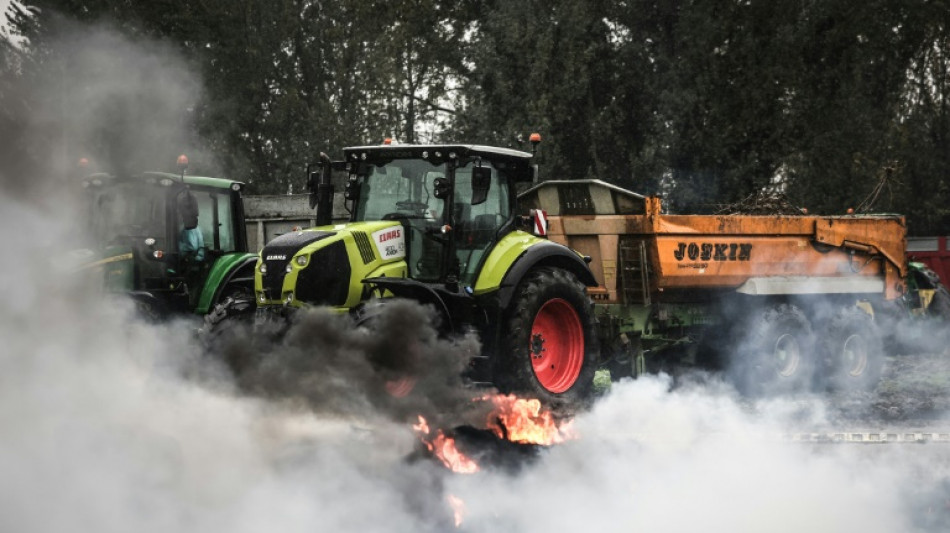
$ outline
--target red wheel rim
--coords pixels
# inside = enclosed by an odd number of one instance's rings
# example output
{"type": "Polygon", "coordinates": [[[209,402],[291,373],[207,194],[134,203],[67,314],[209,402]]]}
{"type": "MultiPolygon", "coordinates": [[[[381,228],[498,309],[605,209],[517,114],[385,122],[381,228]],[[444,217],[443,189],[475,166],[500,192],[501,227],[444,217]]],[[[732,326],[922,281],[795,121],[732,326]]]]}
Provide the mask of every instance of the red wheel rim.
{"type": "Polygon", "coordinates": [[[540,384],[547,390],[553,393],[563,393],[575,383],[580,373],[584,359],[584,343],[583,328],[578,314],[568,302],[562,299],[553,299],[546,302],[539,310],[534,320],[529,341],[529,351],[534,372],[540,384]]]}

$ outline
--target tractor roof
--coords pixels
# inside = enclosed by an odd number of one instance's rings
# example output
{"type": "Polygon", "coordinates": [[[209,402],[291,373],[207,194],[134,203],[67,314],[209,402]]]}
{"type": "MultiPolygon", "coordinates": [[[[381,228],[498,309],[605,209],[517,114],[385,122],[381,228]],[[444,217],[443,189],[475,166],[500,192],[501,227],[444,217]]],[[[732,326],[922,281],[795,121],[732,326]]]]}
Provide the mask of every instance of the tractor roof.
{"type": "Polygon", "coordinates": [[[512,149],[472,144],[440,144],[438,145],[372,145],[343,148],[345,163],[359,163],[363,161],[386,161],[396,159],[424,159],[436,165],[454,158],[465,159],[484,157],[500,167],[506,167],[512,177],[518,181],[529,181],[533,179],[532,154],[512,149]]]}
{"type": "Polygon", "coordinates": [[[532,154],[522,151],[505,148],[471,144],[443,144],[439,145],[373,145],[350,147],[342,149],[349,159],[354,154],[366,153],[367,156],[400,158],[421,157],[424,151],[433,156],[438,151],[443,158],[448,154],[453,152],[459,157],[468,157],[481,155],[493,157],[528,160],[532,158],[532,154]]]}
{"type": "Polygon", "coordinates": [[[243,189],[244,183],[232,180],[220,178],[186,175],[182,178],[180,174],[147,171],[138,174],[124,175],[120,177],[104,173],[93,174],[85,177],[83,181],[91,183],[98,179],[101,185],[106,182],[129,181],[138,181],[159,183],[163,180],[168,179],[179,183],[183,180],[186,185],[202,186],[225,189],[231,189],[236,184],[243,189]]]}

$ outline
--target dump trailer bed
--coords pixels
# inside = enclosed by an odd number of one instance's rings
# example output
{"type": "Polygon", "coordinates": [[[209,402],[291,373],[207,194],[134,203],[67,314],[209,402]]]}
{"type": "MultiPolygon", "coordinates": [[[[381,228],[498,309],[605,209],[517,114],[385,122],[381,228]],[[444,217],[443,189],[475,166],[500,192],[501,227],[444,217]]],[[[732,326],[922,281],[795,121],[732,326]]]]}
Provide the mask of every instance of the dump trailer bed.
{"type": "Polygon", "coordinates": [[[597,180],[544,182],[521,195],[522,208],[544,209],[548,217],[548,238],[564,244],[591,258],[590,266],[600,286],[588,292],[598,303],[642,304],[664,299],[687,300],[708,298],[709,291],[759,295],[846,294],[880,295],[888,299],[898,298],[904,291],[906,226],[903,215],[824,216],[796,215],[663,215],[659,198],[642,196],[597,180]]]}

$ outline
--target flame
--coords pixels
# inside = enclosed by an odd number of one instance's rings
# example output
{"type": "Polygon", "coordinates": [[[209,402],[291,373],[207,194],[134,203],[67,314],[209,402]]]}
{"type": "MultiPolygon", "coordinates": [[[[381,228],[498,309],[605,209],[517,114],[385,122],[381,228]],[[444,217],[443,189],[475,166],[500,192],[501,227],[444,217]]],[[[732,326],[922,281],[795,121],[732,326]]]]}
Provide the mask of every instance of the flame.
{"type": "Polygon", "coordinates": [[[465,505],[463,500],[451,494],[447,494],[446,499],[453,511],[454,515],[454,522],[456,528],[460,527],[465,511],[465,505]]]}
{"type": "MultiPolygon", "coordinates": [[[[482,401],[491,401],[494,407],[487,419],[487,427],[499,437],[517,443],[541,445],[558,444],[577,437],[571,426],[573,421],[559,424],[548,410],[543,410],[540,400],[519,398],[513,395],[495,394],[482,397],[482,401]]],[[[422,415],[418,415],[418,423],[411,425],[432,454],[436,457],[450,470],[457,473],[474,473],[479,471],[479,466],[475,461],[458,450],[455,439],[446,435],[442,430],[438,430],[434,438],[430,438],[431,430],[427,421],[422,415]]]]}
{"type": "MultiPolygon", "coordinates": [[[[476,462],[459,451],[456,447],[454,438],[447,437],[440,429],[434,439],[429,440],[422,438],[427,447],[447,468],[456,473],[470,474],[479,471],[479,467],[476,462]]],[[[428,424],[424,417],[420,415],[418,415],[419,422],[412,426],[414,430],[423,435],[429,435],[430,431],[428,424]]]]}
{"type": "Polygon", "coordinates": [[[415,431],[423,434],[428,435],[430,431],[428,424],[426,420],[423,416],[419,415],[418,417],[419,421],[418,423],[412,426],[415,431]]]}
{"type": "Polygon", "coordinates": [[[550,412],[542,409],[541,402],[536,399],[524,399],[511,395],[498,394],[483,397],[482,400],[491,400],[495,408],[488,416],[488,425],[499,437],[508,439],[513,442],[544,445],[557,444],[576,437],[571,426],[571,421],[559,425],[554,419],[550,412]]]}

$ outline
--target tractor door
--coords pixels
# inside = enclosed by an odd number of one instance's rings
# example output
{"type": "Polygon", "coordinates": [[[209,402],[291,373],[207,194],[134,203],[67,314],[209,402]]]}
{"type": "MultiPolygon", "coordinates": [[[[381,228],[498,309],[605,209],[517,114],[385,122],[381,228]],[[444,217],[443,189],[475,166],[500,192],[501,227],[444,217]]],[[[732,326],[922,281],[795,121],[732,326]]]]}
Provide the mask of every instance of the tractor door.
{"type": "Polygon", "coordinates": [[[406,260],[410,278],[426,282],[436,282],[444,279],[446,267],[443,263],[447,240],[441,229],[445,224],[445,199],[438,196],[436,184],[446,181],[446,164],[434,163],[419,159],[394,159],[375,164],[369,163],[357,171],[358,195],[352,221],[387,220],[399,221],[405,227],[407,250],[406,260]]]}
{"type": "Polygon", "coordinates": [[[457,168],[455,174],[454,201],[453,209],[455,248],[459,269],[459,279],[463,286],[473,286],[482,263],[488,252],[499,238],[499,233],[511,217],[511,206],[508,183],[505,174],[491,165],[488,161],[483,160],[479,162],[471,161],[457,168]]]}
{"type": "Polygon", "coordinates": [[[241,228],[236,226],[233,198],[230,190],[224,189],[192,187],[179,193],[178,202],[179,217],[178,236],[178,244],[180,272],[185,276],[193,306],[202,291],[214,264],[220,257],[233,252],[243,252],[245,245],[241,228]],[[191,209],[197,210],[197,221],[192,219],[191,209]]]}

